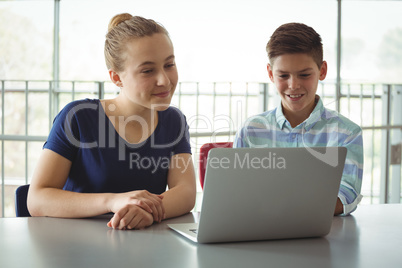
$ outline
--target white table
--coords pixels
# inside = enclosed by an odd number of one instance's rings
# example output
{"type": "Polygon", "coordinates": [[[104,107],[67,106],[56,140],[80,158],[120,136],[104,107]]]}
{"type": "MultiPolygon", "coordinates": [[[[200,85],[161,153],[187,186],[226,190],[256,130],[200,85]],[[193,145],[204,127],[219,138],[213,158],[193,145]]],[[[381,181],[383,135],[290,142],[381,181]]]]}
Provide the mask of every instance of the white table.
{"type": "Polygon", "coordinates": [[[330,234],[321,238],[251,242],[215,244],[195,244],[169,229],[165,223],[197,221],[198,213],[189,214],[154,225],[144,230],[123,231],[110,229],[106,225],[108,218],[104,217],[88,219],[67,219],[36,217],[32,218],[0,218],[0,268],[28,267],[32,268],[97,267],[162,267],[188,268],[201,267],[310,267],[338,267],[347,268],[351,267],[378,268],[402,267],[402,204],[362,205],[349,217],[334,217],[330,234]]]}

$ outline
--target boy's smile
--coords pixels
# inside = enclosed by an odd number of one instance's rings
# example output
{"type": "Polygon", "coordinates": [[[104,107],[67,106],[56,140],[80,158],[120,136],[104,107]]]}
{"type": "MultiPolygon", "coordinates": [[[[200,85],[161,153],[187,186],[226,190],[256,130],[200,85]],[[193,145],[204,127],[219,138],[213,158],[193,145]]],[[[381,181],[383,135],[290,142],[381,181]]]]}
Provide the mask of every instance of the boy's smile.
{"type": "Polygon", "coordinates": [[[319,69],[312,57],[306,54],[284,54],[275,58],[272,65],[268,64],[267,68],[270,79],[275,84],[282,101],[282,108],[285,115],[290,124],[294,127],[301,123],[308,118],[315,106],[315,97],[318,85],[318,81],[325,79],[327,68],[327,63],[324,61],[319,69]]]}

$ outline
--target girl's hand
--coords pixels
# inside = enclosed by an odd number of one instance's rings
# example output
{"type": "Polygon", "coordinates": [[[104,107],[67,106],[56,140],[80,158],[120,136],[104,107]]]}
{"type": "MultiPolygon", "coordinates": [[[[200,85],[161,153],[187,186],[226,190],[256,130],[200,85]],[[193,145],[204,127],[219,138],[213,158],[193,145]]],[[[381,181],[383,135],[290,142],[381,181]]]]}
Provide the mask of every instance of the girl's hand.
{"type": "Polygon", "coordinates": [[[133,204],[141,208],[145,211],[149,213],[153,216],[153,221],[160,222],[165,218],[165,210],[162,202],[163,196],[159,195],[153,194],[145,190],[141,190],[137,191],[133,191],[125,193],[117,194],[113,195],[113,197],[110,202],[109,209],[111,212],[118,213],[118,212],[133,209],[133,204]]]}
{"type": "Polygon", "coordinates": [[[117,211],[107,224],[107,226],[116,229],[124,230],[129,229],[127,230],[134,229],[142,229],[149,226],[153,224],[153,216],[149,213],[140,207],[134,204],[130,204],[117,211]]]}

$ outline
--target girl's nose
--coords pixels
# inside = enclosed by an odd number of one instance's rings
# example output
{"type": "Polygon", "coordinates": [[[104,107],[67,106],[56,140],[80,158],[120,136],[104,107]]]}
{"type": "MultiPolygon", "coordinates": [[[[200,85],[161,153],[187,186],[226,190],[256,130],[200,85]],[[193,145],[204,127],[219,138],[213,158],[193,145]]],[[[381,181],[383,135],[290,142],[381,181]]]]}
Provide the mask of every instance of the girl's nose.
{"type": "Polygon", "coordinates": [[[162,71],[158,74],[157,81],[157,85],[160,86],[168,86],[170,84],[170,80],[167,74],[165,73],[167,72],[162,71]]]}

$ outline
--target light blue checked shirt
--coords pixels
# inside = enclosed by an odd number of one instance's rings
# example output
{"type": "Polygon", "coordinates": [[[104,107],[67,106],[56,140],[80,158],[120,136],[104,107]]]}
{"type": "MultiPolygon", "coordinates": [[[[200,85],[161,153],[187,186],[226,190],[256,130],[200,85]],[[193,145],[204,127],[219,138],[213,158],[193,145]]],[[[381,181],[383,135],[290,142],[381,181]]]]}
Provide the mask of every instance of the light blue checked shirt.
{"type": "Polygon", "coordinates": [[[304,122],[293,128],[284,116],[281,105],[273,110],[268,111],[248,119],[242,128],[236,135],[233,147],[312,147],[316,146],[321,147],[343,146],[347,148],[347,155],[338,196],[343,204],[345,212],[341,215],[347,215],[355,210],[362,197],[360,193],[362,183],[363,165],[363,149],[362,132],[361,128],[350,120],[336,112],[328,109],[324,107],[320,97],[316,94],[316,105],[313,111],[310,115],[304,122]]]}

